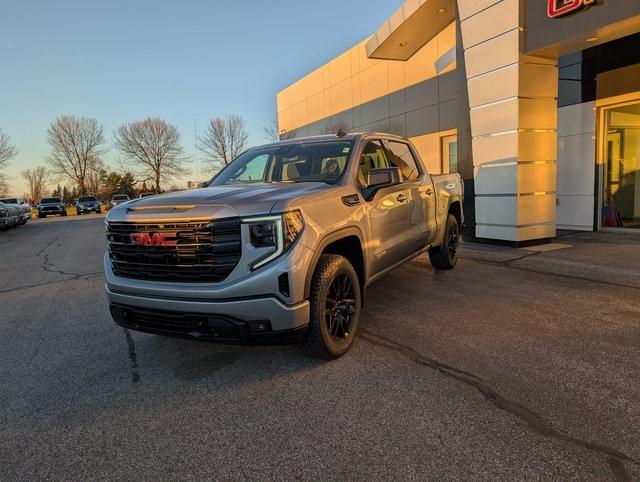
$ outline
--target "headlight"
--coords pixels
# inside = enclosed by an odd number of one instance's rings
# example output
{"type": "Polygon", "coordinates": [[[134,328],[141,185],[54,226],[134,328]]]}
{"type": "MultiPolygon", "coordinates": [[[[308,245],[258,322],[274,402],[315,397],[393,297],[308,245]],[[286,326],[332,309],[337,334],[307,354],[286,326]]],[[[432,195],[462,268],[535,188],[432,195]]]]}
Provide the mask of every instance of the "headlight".
{"type": "Polygon", "coordinates": [[[304,227],[304,222],[300,211],[293,211],[278,215],[243,219],[243,223],[247,223],[249,230],[249,237],[252,246],[258,248],[273,248],[268,254],[251,265],[252,270],[258,269],[283,254],[289,247],[300,235],[304,227]]]}

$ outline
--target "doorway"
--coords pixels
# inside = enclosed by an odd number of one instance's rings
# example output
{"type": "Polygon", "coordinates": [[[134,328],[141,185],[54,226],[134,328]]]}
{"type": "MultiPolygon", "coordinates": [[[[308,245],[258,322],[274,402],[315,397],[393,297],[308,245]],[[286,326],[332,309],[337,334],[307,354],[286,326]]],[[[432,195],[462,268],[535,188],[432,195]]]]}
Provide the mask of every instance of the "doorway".
{"type": "Polygon", "coordinates": [[[601,145],[603,176],[604,182],[602,200],[602,227],[635,228],[640,229],[640,102],[632,102],[603,108],[601,114],[602,128],[600,132],[602,137],[601,145]]]}

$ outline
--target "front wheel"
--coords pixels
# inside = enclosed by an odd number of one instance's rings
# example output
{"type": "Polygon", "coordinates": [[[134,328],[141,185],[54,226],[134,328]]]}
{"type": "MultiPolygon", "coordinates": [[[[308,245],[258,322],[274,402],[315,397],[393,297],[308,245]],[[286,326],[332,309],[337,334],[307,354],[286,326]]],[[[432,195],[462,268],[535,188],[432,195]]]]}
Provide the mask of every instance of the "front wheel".
{"type": "Polygon", "coordinates": [[[340,357],[348,351],[353,343],[358,330],[361,305],[361,289],[358,277],[352,265],[345,257],[337,255],[322,255],[316,268],[311,285],[310,310],[310,327],[303,340],[302,344],[307,353],[318,358],[329,359],[335,359],[340,357]]]}
{"type": "Polygon", "coordinates": [[[460,235],[459,226],[457,220],[454,215],[448,214],[443,241],[441,246],[433,247],[429,249],[429,256],[432,266],[438,270],[450,270],[454,268],[458,259],[460,248],[459,244],[460,240],[460,235]]]}

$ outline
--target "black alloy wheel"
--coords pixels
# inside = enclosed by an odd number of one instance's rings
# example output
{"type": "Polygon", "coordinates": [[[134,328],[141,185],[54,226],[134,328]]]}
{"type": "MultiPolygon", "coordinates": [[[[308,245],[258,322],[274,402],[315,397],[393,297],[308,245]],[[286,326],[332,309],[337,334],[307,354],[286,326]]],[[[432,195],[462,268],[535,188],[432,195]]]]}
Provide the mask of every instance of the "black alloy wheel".
{"type": "Polygon", "coordinates": [[[457,263],[460,251],[460,230],[458,222],[455,216],[449,214],[446,221],[444,236],[441,245],[429,248],[429,256],[432,266],[438,270],[450,270],[454,268],[457,263]]]}
{"type": "Polygon", "coordinates": [[[360,280],[353,266],[345,256],[331,254],[322,254],[316,266],[310,288],[310,320],[309,327],[302,341],[302,346],[308,354],[318,358],[329,360],[341,357],[349,350],[357,336],[362,302],[360,280]]]}
{"type": "Polygon", "coordinates": [[[335,278],[330,286],[328,295],[326,301],[326,321],[329,334],[334,341],[341,342],[349,338],[352,334],[352,329],[357,307],[355,289],[349,277],[345,274],[340,274],[335,278]]]}
{"type": "Polygon", "coordinates": [[[451,226],[447,233],[447,249],[449,257],[452,261],[456,259],[458,254],[459,238],[459,230],[457,222],[451,226]]]}

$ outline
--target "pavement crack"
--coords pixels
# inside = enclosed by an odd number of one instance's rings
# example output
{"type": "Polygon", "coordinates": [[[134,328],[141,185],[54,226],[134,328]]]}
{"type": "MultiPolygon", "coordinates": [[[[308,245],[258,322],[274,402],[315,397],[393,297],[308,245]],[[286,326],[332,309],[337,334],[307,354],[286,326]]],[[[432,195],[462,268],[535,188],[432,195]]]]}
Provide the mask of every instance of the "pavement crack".
{"type": "Polygon", "coordinates": [[[132,337],[129,330],[125,328],[123,328],[127,343],[128,347],[128,353],[130,365],[131,380],[133,384],[138,383],[141,379],[138,369],[137,355],[136,352],[135,342],[132,337]]]}
{"type": "Polygon", "coordinates": [[[86,273],[68,272],[63,270],[55,269],[55,265],[50,261],[49,256],[50,256],[47,250],[58,240],[58,236],[48,243],[37,253],[36,257],[42,259],[41,267],[43,271],[54,274],[57,274],[62,276],[71,277],[66,280],[75,280],[93,276],[99,273],[86,273]]]}
{"type": "Polygon", "coordinates": [[[78,279],[82,279],[87,280],[99,276],[103,275],[102,271],[98,272],[90,273],[85,273],[81,274],[78,278],[70,278],[59,280],[57,280],[29,285],[25,285],[7,289],[5,290],[0,290],[0,294],[4,294],[19,291],[36,288],[40,287],[45,286],[74,281],[78,279]]]}
{"type": "Polygon", "coordinates": [[[505,267],[511,269],[548,276],[565,279],[583,281],[622,288],[629,288],[637,290],[640,290],[640,286],[629,284],[619,283],[612,281],[599,280],[594,278],[584,277],[546,271],[520,266],[515,266],[512,263],[530,256],[525,256],[525,257],[507,261],[497,261],[483,260],[472,258],[465,258],[466,260],[482,264],[505,267]]]}
{"type": "Polygon", "coordinates": [[[554,426],[552,422],[515,401],[509,399],[499,393],[479,377],[461,369],[454,367],[422,354],[410,347],[406,346],[366,329],[361,329],[360,338],[374,345],[393,351],[402,355],[419,365],[428,367],[448,377],[461,382],[477,390],[493,405],[525,422],[533,430],[542,435],[593,451],[605,456],[612,472],[616,479],[622,481],[631,480],[623,462],[630,462],[640,467],[640,461],[635,459],[615,448],[576,437],[554,426]]]}

